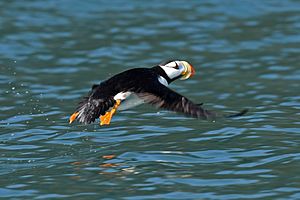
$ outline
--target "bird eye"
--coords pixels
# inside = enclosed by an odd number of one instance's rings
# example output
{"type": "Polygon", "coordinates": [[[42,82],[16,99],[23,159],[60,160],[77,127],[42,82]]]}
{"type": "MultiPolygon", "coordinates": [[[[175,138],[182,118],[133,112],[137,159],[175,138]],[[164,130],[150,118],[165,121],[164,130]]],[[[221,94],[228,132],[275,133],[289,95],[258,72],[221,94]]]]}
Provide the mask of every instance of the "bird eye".
{"type": "Polygon", "coordinates": [[[175,67],[173,68],[178,69],[179,69],[179,67],[176,61],[175,63],[175,67]]]}

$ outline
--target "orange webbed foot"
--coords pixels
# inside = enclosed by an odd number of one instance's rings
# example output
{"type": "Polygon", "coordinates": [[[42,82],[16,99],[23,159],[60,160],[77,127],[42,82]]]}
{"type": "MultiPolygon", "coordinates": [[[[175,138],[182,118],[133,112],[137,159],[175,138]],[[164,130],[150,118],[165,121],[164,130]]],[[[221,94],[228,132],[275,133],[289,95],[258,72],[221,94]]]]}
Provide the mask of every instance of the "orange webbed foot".
{"type": "Polygon", "coordinates": [[[105,113],[107,114],[100,116],[100,123],[101,127],[103,125],[109,125],[112,118],[112,111],[107,112],[105,113]]]}
{"type": "Polygon", "coordinates": [[[72,114],[69,119],[69,124],[71,124],[77,117],[79,113],[80,112],[76,112],[72,114]]]}
{"type": "Polygon", "coordinates": [[[117,108],[120,106],[121,100],[116,100],[116,103],[113,108],[109,111],[105,113],[105,115],[100,116],[100,126],[107,125],[109,125],[111,121],[112,117],[116,112],[117,108]]]}

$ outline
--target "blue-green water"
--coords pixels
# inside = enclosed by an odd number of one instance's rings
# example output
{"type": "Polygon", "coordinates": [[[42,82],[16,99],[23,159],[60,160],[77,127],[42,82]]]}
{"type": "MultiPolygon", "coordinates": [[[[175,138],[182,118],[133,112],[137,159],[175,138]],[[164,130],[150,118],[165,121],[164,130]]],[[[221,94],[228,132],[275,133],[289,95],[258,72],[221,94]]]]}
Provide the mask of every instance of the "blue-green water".
{"type": "Polygon", "coordinates": [[[300,63],[300,2],[295,0],[262,1],[258,0],[232,1],[102,1],[56,0],[32,1],[0,1],[0,8],[0,198],[7,199],[223,199],[300,199],[300,63]],[[197,72],[193,78],[186,81],[176,81],[171,87],[196,102],[204,102],[206,108],[226,113],[250,107],[250,113],[238,119],[210,122],[187,118],[170,112],[159,111],[149,106],[142,106],[116,115],[110,127],[101,127],[96,123],[92,125],[68,124],[68,119],[80,98],[86,94],[92,85],[116,73],[134,67],[148,67],[170,58],[185,59],[193,64],[197,72]]]}

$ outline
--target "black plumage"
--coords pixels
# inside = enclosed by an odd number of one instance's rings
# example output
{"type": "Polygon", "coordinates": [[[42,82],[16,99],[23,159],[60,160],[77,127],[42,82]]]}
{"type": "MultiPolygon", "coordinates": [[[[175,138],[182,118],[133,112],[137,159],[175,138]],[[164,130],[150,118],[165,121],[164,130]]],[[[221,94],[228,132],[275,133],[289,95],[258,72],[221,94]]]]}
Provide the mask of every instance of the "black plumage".
{"type": "Polygon", "coordinates": [[[190,117],[206,119],[215,117],[214,113],[206,110],[186,98],[163,85],[158,80],[158,76],[165,77],[169,84],[171,81],[162,69],[157,66],[152,68],[136,68],[125,71],[114,76],[98,85],[93,85],[92,89],[88,96],[83,98],[76,110],[79,114],[76,119],[80,122],[88,124],[95,121],[100,115],[104,115],[115,103],[114,96],[121,92],[129,91],[134,93],[146,102],[154,105],[157,107],[164,109],[182,113],[190,117]]]}
{"type": "MultiPolygon", "coordinates": [[[[70,117],[70,123],[76,119],[80,122],[87,124],[92,122],[112,109],[116,103],[115,95],[126,92],[134,94],[145,103],[151,104],[159,108],[176,112],[181,113],[189,117],[204,119],[214,119],[219,116],[214,112],[204,109],[201,104],[196,104],[187,98],[170,89],[159,81],[159,77],[164,78],[169,85],[173,81],[181,77],[181,75],[171,78],[169,76],[164,69],[162,69],[160,65],[150,68],[135,68],[120,73],[96,85],[92,85],[92,89],[89,93],[88,96],[84,97],[77,108],[75,113],[70,117]]],[[[239,116],[245,113],[245,110],[240,113],[231,116],[239,116]]],[[[177,69],[177,64],[173,67],[177,69]]]]}

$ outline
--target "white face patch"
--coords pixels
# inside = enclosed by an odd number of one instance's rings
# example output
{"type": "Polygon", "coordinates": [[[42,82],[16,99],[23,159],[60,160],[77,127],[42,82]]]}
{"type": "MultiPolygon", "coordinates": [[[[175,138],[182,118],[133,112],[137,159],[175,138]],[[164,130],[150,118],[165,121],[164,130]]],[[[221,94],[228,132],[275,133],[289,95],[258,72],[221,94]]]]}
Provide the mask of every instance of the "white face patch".
{"type": "Polygon", "coordinates": [[[177,65],[176,61],[172,61],[174,62],[170,62],[165,65],[166,67],[170,67],[173,68],[177,66],[177,65]]]}
{"type": "Polygon", "coordinates": [[[168,76],[171,80],[172,79],[181,75],[181,71],[177,69],[171,67],[165,66],[160,66],[165,72],[168,76]]]}
{"type": "Polygon", "coordinates": [[[175,61],[171,62],[166,64],[167,65],[159,66],[163,69],[170,79],[172,79],[180,76],[182,73],[184,69],[182,66],[180,61],[175,61]]]}

